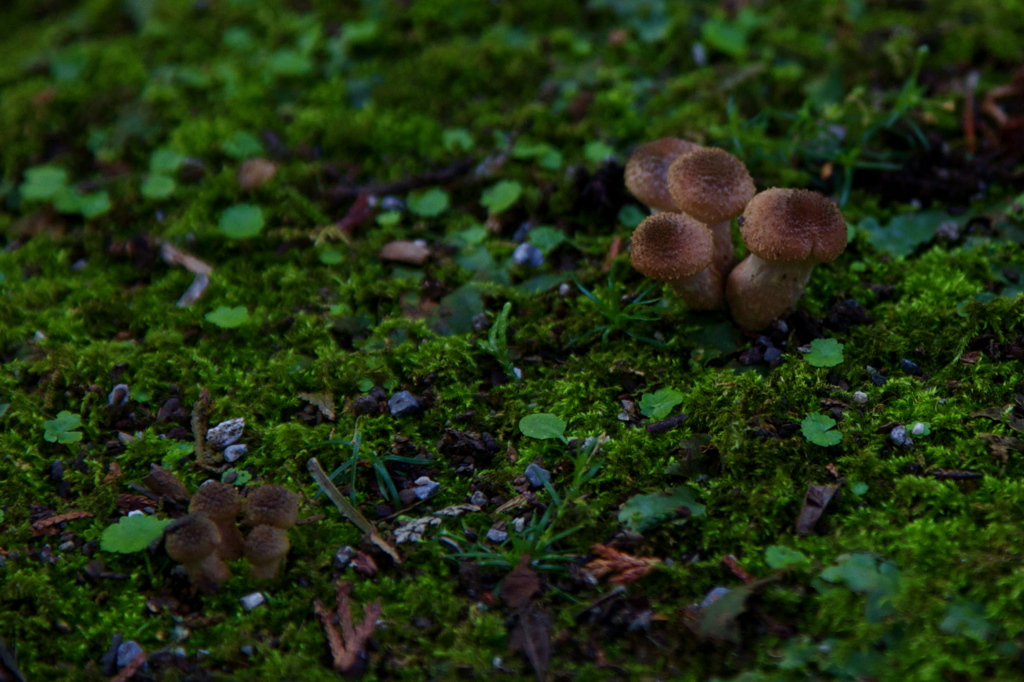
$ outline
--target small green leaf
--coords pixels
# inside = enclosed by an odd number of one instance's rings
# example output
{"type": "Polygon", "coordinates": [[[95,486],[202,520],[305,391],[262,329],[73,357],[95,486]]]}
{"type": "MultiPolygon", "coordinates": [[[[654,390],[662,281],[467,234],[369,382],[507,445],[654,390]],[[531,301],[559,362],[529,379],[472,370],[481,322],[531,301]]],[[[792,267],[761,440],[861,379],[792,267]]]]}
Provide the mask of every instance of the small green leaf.
{"type": "Polygon", "coordinates": [[[615,150],[611,146],[604,142],[599,140],[595,140],[586,144],[584,148],[584,156],[587,161],[597,164],[602,162],[615,155],[615,150]]]}
{"type": "Polygon", "coordinates": [[[707,508],[696,501],[696,492],[688,487],[678,487],[663,492],[633,496],[622,505],[618,517],[619,522],[625,525],[630,532],[641,534],[683,513],[688,513],[692,517],[704,516],[707,508]]]}
{"type": "Polygon", "coordinates": [[[960,634],[980,642],[988,639],[996,629],[995,625],[985,617],[984,605],[978,602],[962,600],[950,604],[946,616],[939,626],[940,630],[948,634],[960,634]]]}
{"type": "Polygon", "coordinates": [[[374,381],[368,378],[364,378],[359,380],[357,384],[358,391],[365,393],[370,391],[374,386],[374,381]]]}
{"type": "Polygon", "coordinates": [[[172,469],[176,467],[182,458],[186,457],[192,453],[194,449],[193,443],[189,442],[174,442],[169,447],[167,452],[161,460],[161,465],[167,469],[172,469]]]}
{"type": "Polygon", "coordinates": [[[640,208],[633,204],[626,204],[620,210],[617,216],[619,223],[628,228],[632,229],[638,226],[647,216],[640,208]]]}
{"type": "Polygon", "coordinates": [[[58,193],[66,187],[68,179],[67,171],[62,168],[55,166],[44,165],[27,169],[24,174],[24,180],[19,189],[22,199],[28,201],[44,201],[53,199],[58,193]]]}
{"type": "Polygon", "coordinates": [[[945,212],[933,210],[896,216],[883,227],[872,217],[865,218],[858,224],[857,229],[867,231],[870,243],[876,248],[897,257],[908,257],[916,248],[932,240],[939,225],[947,221],[959,222],[945,212]]]}
{"type": "Polygon", "coordinates": [[[829,431],[835,426],[837,422],[829,416],[818,413],[807,415],[807,417],[801,422],[801,431],[804,436],[809,442],[825,447],[831,446],[839,443],[842,439],[842,434],[837,431],[829,431]]]}
{"type": "Polygon", "coordinates": [[[255,205],[242,203],[230,207],[223,212],[219,221],[219,230],[228,237],[234,239],[240,239],[258,235],[264,226],[264,220],[261,208],[255,205]]]}
{"type": "Polygon", "coordinates": [[[808,558],[802,552],[783,546],[770,546],[765,551],[765,560],[769,567],[775,570],[800,569],[806,567],[809,563],[808,558]]]}
{"type": "Polygon", "coordinates": [[[8,410],[10,406],[10,403],[0,403],[0,417],[2,417],[8,410]]]}
{"type": "Polygon", "coordinates": [[[531,143],[521,140],[516,142],[511,151],[512,157],[520,159],[525,159],[532,158],[537,159],[540,166],[549,170],[556,170],[561,167],[563,161],[561,152],[551,145],[543,142],[537,143],[531,143]]]}
{"type": "Polygon", "coordinates": [[[432,188],[423,192],[414,192],[409,195],[406,202],[408,208],[412,213],[421,217],[431,218],[439,215],[445,211],[449,206],[450,202],[448,193],[440,188],[432,188]]]}
{"type": "Polygon", "coordinates": [[[659,421],[667,417],[673,408],[682,403],[683,399],[683,394],[670,388],[663,388],[653,393],[644,393],[638,405],[642,414],[652,420],[659,421]]]}
{"type": "Polygon", "coordinates": [[[548,226],[539,226],[530,230],[528,234],[528,239],[529,243],[541,250],[544,254],[548,254],[564,242],[566,238],[564,232],[556,228],[548,226]]]}
{"type": "Polygon", "coordinates": [[[145,198],[153,200],[161,200],[170,197],[173,193],[176,187],[174,179],[166,175],[158,174],[149,174],[145,179],[140,188],[141,193],[145,198]]]}
{"type": "Polygon", "coordinates": [[[244,487],[253,478],[251,473],[243,469],[230,468],[223,473],[220,481],[225,482],[234,474],[233,486],[244,487]]]}
{"type": "Polygon", "coordinates": [[[325,265],[336,265],[341,263],[345,259],[342,253],[334,249],[324,249],[318,252],[318,258],[321,263],[325,265]]]}
{"type": "Polygon", "coordinates": [[[869,489],[869,485],[864,482],[853,482],[849,487],[851,493],[856,496],[860,497],[867,493],[869,489]]]}
{"type": "Polygon", "coordinates": [[[119,553],[132,553],[144,550],[155,540],[161,536],[164,530],[172,521],[171,519],[158,519],[152,516],[140,515],[123,516],[117,523],[110,525],[102,532],[100,546],[105,551],[119,553]]]}
{"type": "Polygon", "coordinates": [[[519,422],[520,432],[525,436],[537,439],[557,439],[564,440],[564,432],[567,424],[558,417],[549,413],[537,413],[523,417],[519,422]]]}
{"type": "Polygon", "coordinates": [[[382,226],[387,227],[395,225],[401,220],[401,213],[398,211],[385,211],[377,215],[376,220],[377,223],[382,226]]]}
{"type": "Polygon", "coordinates": [[[82,440],[82,433],[74,430],[81,426],[81,416],[67,411],[62,411],[52,420],[44,421],[44,439],[48,442],[70,443],[82,440]]]}
{"type": "Polygon", "coordinates": [[[240,327],[248,321],[250,316],[247,309],[243,306],[231,307],[221,306],[203,316],[205,319],[219,327],[227,329],[240,327]]]}
{"type": "Polygon", "coordinates": [[[519,182],[512,180],[502,180],[483,192],[479,203],[492,214],[500,213],[511,207],[519,198],[522,192],[522,187],[519,182]]]}
{"type": "Polygon", "coordinates": [[[829,338],[825,339],[816,339],[811,342],[811,352],[806,354],[805,358],[809,364],[815,367],[833,367],[842,363],[844,359],[843,354],[844,345],[834,339],[829,338]]]}
{"type": "Polygon", "coordinates": [[[221,149],[229,156],[237,160],[244,160],[262,155],[264,151],[263,147],[259,140],[251,133],[243,131],[236,131],[225,140],[221,145],[221,149]]]}
{"type": "Polygon", "coordinates": [[[107,191],[101,191],[82,195],[79,206],[79,211],[84,218],[91,219],[108,212],[111,208],[111,203],[107,191]]]}
{"type": "Polygon", "coordinates": [[[151,174],[158,175],[166,175],[170,176],[174,174],[185,160],[185,156],[178,152],[169,148],[159,148],[151,154],[149,165],[149,170],[151,174]]]}
{"type": "Polygon", "coordinates": [[[464,128],[445,129],[442,133],[442,144],[447,151],[452,152],[457,150],[466,151],[473,150],[474,142],[473,138],[468,130],[464,128]]]}

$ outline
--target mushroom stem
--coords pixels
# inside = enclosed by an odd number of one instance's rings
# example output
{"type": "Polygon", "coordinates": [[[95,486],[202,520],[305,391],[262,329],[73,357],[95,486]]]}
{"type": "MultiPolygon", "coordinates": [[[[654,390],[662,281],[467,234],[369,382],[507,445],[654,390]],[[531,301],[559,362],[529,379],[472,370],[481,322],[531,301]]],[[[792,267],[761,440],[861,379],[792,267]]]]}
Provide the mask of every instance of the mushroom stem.
{"type": "Polygon", "coordinates": [[[723,284],[733,262],[734,250],[731,233],[731,220],[727,220],[707,225],[713,235],[713,250],[712,261],[709,267],[717,271],[720,285],[723,284]]]}
{"type": "Polygon", "coordinates": [[[231,576],[230,569],[220,556],[215,552],[195,563],[186,563],[182,564],[189,576],[190,580],[193,585],[211,588],[215,588],[227,581],[231,576]]]}
{"type": "Polygon", "coordinates": [[[689,277],[666,281],[672,291],[683,300],[687,307],[693,310],[713,310],[723,306],[722,275],[711,266],[709,266],[697,274],[689,277]]]}
{"type": "Polygon", "coordinates": [[[735,322],[746,329],[757,330],[765,328],[799,300],[817,261],[814,257],[798,261],[780,262],[767,261],[751,253],[731,271],[726,282],[725,297],[735,322]]]}

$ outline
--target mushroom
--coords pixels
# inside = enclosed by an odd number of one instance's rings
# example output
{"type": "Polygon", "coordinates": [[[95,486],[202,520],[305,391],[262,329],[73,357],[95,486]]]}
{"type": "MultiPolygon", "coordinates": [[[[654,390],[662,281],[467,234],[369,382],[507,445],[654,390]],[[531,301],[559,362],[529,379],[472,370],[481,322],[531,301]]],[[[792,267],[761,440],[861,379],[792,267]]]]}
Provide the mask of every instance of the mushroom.
{"type": "Polygon", "coordinates": [[[640,145],[631,156],[625,168],[625,184],[630,193],[645,205],[657,211],[677,212],[678,210],[669,191],[667,183],[667,172],[673,161],[682,154],[702,148],[697,144],[673,137],[666,137],[640,145]]]}
{"type": "Polygon", "coordinates": [[[753,181],[745,165],[739,158],[720,148],[700,147],[681,155],[672,162],[667,173],[667,186],[676,209],[685,213],[708,225],[714,237],[714,252],[712,264],[719,286],[724,286],[724,281],[733,260],[733,250],[730,221],[741,214],[756,191],[753,181]]]}
{"type": "Polygon", "coordinates": [[[217,548],[221,541],[219,531],[213,521],[203,513],[191,513],[173,522],[166,528],[164,543],[167,554],[185,568],[193,585],[210,589],[218,587],[230,578],[230,570],[217,553],[217,548]]]}
{"type": "Polygon", "coordinates": [[[729,274],[725,295],[734,319],[741,326],[754,331],[765,327],[799,300],[815,264],[832,261],[840,255],[847,243],[847,230],[844,218],[836,204],[823,195],[809,190],[771,188],[754,196],[743,213],[741,232],[751,254],[729,274]]]}
{"type": "Polygon", "coordinates": [[[244,553],[250,563],[252,576],[258,579],[268,579],[278,577],[285,558],[290,548],[286,530],[268,525],[257,525],[249,533],[245,540],[244,553]]]}
{"type": "Polygon", "coordinates": [[[709,267],[713,253],[713,237],[707,226],[686,214],[665,212],[652,215],[641,222],[634,231],[631,242],[631,263],[635,269],[650,278],[667,283],[674,292],[682,298],[691,309],[707,310],[719,307],[723,300],[722,288],[709,267]]]}
{"type": "Polygon", "coordinates": [[[241,508],[241,499],[235,486],[210,479],[201,486],[190,501],[189,511],[193,513],[205,513],[215,524],[220,534],[221,541],[217,551],[221,558],[227,560],[234,560],[242,557],[244,539],[236,524],[236,520],[241,508]]]}
{"type": "Polygon", "coordinates": [[[251,489],[244,503],[244,516],[246,523],[252,526],[268,525],[282,529],[286,529],[295,524],[298,516],[298,496],[284,487],[276,485],[261,485],[251,489]]]}

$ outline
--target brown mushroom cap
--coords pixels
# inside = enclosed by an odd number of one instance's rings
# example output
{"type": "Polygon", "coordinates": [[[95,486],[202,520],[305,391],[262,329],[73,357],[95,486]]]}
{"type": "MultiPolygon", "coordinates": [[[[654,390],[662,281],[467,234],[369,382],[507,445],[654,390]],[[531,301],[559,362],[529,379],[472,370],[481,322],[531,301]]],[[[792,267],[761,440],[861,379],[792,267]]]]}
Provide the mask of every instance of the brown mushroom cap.
{"type": "Polygon", "coordinates": [[[706,225],[687,215],[678,213],[658,213],[647,218],[635,228],[631,241],[631,263],[634,268],[646,276],[659,281],[672,281],[694,276],[706,268],[711,262],[714,249],[712,234],[706,225]]]}
{"type": "Polygon", "coordinates": [[[667,172],[673,161],[681,155],[702,148],[697,144],[673,137],[666,137],[643,144],[636,149],[628,161],[625,170],[625,184],[630,193],[645,205],[661,211],[677,211],[667,184],[667,172]]]}
{"type": "Polygon", "coordinates": [[[168,526],[165,533],[165,548],[168,554],[173,560],[186,565],[201,561],[214,552],[220,541],[219,531],[211,519],[204,514],[198,513],[191,513],[177,520],[168,526]]]}
{"type": "Polygon", "coordinates": [[[193,513],[203,512],[215,522],[225,520],[234,520],[239,513],[241,506],[241,499],[235,486],[218,481],[210,480],[200,486],[190,501],[189,511],[193,513]]]}
{"type": "Polygon", "coordinates": [[[741,160],[723,149],[708,147],[694,150],[678,157],[668,169],[667,185],[676,208],[707,224],[717,223],[730,220],[740,214],[756,192],[752,178],[741,160]]]}
{"type": "Polygon", "coordinates": [[[829,262],[841,254],[847,243],[847,230],[845,221],[838,206],[824,195],[810,190],[771,188],[756,195],[748,204],[743,214],[742,235],[751,252],[767,261],[795,261],[811,259],[817,262],[829,262]]]}
{"type": "Polygon", "coordinates": [[[284,559],[290,549],[290,543],[285,530],[276,527],[265,525],[259,525],[252,529],[245,540],[245,555],[251,564],[253,577],[262,578],[272,578],[278,575],[284,559]]]}
{"type": "Polygon", "coordinates": [[[295,524],[298,517],[298,507],[299,499],[297,495],[284,487],[276,485],[262,485],[252,489],[244,501],[245,519],[248,524],[254,526],[266,525],[281,528],[287,528],[295,524]]]}

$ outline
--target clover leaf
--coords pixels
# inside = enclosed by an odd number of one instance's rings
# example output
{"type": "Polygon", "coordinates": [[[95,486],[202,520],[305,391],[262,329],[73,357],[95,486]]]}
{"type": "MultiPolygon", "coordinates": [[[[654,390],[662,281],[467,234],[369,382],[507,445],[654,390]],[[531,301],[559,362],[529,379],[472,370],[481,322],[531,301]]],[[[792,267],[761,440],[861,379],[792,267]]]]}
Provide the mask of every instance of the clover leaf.
{"type": "Polygon", "coordinates": [[[171,519],[160,519],[150,516],[138,514],[122,517],[118,522],[107,527],[101,535],[100,546],[103,551],[122,553],[132,553],[141,551],[147,548],[149,544],[161,536],[164,530],[172,521],[171,519]]]}
{"type": "Polygon", "coordinates": [[[842,440],[842,434],[837,431],[829,431],[838,423],[833,419],[824,414],[816,413],[807,416],[801,423],[801,432],[808,441],[823,447],[826,447],[837,444],[842,440]]]}
{"type": "Polygon", "coordinates": [[[538,413],[524,416],[519,422],[519,429],[523,435],[537,439],[558,439],[564,441],[565,422],[555,415],[548,413],[538,413]]]}
{"type": "Polygon", "coordinates": [[[797,569],[804,568],[809,562],[807,557],[802,552],[783,546],[770,546],[765,551],[765,560],[769,567],[775,570],[797,569]]]}
{"type": "Polygon", "coordinates": [[[240,327],[249,320],[249,314],[247,309],[243,306],[231,307],[221,306],[203,316],[205,319],[219,327],[227,329],[240,327]]]}
{"type": "Polygon", "coordinates": [[[693,517],[705,516],[706,507],[696,501],[696,492],[688,487],[678,487],[662,492],[638,495],[629,499],[622,505],[618,517],[619,522],[624,524],[630,532],[640,534],[657,526],[683,513],[693,517]]]}
{"type": "Polygon", "coordinates": [[[81,432],[74,430],[81,426],[81,416],[67,411],[61,411],[55,419],[44,422],[44,439],[48,442],[66,444],[81,441],[83,436],[81,432]]]}
{"type": "Polygon", "coordinates": [[[418,216],[428,218],[436,217],[445,211],[449,206],[450,202],[448,193],[440,188],[432,188],[423,192],[416,192],[412,193],[407,197],[406,204],[410,212],[418,216]]]}
{"type": "Polygon", "coordinates": [[[683,394],[670,388],[663,388],[653,393],[644,393],[639,404],[640,411],[645,416],[656,421],[659,421],[667,417],[671,410],[682,402],[683,398],[683,394]]]}
{"type": "Polygon", "coordinates": [[[502,180],[483,192],[479,203],[484,207],[488,209],[489,213],[494,214],[501,213],[513,205],[519,198],[522,192],[522,187],[519,182],[512,180],[502,180]]]}
{"type": "Polygon", "coordinates": [[[258,235],[264,226],[263,210],[258,206],[246,203],[241,203],[230,207],[223,212],[218,223],[219,230],[225,235],[233,239],[239,239],[258,235]]]}
{"type": "Polygon", "coordinates": [[[833,367],[842,363],[844,359],[843,354],[844,345],[836,340],[829,338],[824,339],[815,339],[811,344],[811,352],[806,354],[805,358],[809,364],[815,367],[833,367]]]}

